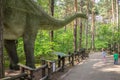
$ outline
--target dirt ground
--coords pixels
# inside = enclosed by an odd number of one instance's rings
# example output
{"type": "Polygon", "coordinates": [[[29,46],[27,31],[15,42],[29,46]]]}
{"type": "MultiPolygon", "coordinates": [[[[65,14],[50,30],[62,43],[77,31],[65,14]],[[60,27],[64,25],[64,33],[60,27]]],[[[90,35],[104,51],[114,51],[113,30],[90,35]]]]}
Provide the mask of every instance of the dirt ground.
{"type": "MultiPolygon", "coordinates": [[[[80,63],[80,64],[75,66],[68,71],[68,72],[61,76],[58,80],[120,80],[120,64],[117,65],[114,65],[113,62],[113,56],[109,55],[108,55],[106,60],[105,63],[102,59],[101,54],[102,53],[99,52],[91,54],[89,59],[88,60],[83,62],[84,63],[80,63]]],[[[120,63],[120,61],[118,62],[120,63]]]]}

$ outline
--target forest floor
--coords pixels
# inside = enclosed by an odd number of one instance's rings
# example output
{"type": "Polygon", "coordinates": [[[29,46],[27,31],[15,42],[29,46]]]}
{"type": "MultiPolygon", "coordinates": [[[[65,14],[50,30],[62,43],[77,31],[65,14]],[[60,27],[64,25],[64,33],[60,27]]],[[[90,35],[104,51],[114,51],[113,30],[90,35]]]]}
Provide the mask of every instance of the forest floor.
{"type": "Polygon", "coordinates": [[[120,80],[120,61],[119,59],[119,63],[118,65],[114,65],[113,62],[113,57],[112,55],[108,55],[106,60],[105,63],[102,59],[101,54],[100,52],[96,52],[96,53],[91,54],[89,58],[89,59],[86,60],[81,63],[80,63],[77,65],[69,69],[66,73],[61,75],[59,79],[55,79],[58,80],[120,80]]]}

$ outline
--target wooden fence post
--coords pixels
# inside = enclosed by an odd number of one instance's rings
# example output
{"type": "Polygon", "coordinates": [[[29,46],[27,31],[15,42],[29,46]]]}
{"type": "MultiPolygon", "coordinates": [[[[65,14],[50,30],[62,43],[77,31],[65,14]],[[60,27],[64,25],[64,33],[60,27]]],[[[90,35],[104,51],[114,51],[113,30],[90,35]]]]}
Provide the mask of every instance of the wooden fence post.
{"type": "Polygon", "coordinates": [[[61,67],[61,58],[58,54],[58,67],[61,67]]]}
{"type": "Polygon", "coordinates": [[[71,63],[71,55],[69,51],[68,55],[69,54],[68,60],[70,65],[71,63]]]}
{"type": "Polygon", "coordinates": [[[72,66],[74,66],[74,53],[72,53],[72,66]]]}
{"type": "Polygon", "coordinates": [[[3,78],[4,76],[4,69],[3,62],[4,64],[3,57],[3,9],[2,11],[3,7],[3,2],[2,1],[4,0],[0,0],[0,78],[3,78]]]}
{"type": "Polygon", "coordinates": [[[52,69],[53,65],[52,67],[52,62],[48,62],[48,79],[51,79],[51,74],[53,70],[52,69]]]}
{"type": "Polygon", "coordinates": [[[78,61],[80,64],[80,52],[79,51],[77,52],[78,56],[78,61]]]}
{"type": "MultiPolygon", "coordinates": [[[[42,71],[42,77],[43,77],[47,74],[44,72],[46,72],[45,68],[43,68],[42,71]]],[[[42,60],[42,65],[45,65],[46,61],[44,60],[42,60]]]]}
{"type": "Polygon", "coordinates": [[[64,71],[65,61],[65,57],[62,57],[62,71],[64,71]]]}

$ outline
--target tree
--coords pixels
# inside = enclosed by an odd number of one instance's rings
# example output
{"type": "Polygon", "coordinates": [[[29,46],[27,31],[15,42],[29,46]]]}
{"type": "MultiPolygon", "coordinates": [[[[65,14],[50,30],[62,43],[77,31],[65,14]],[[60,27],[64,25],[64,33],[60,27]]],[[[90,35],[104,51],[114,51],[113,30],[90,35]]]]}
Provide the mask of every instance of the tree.
{"type": "Polygon", "coordinates": [[[95,34],[95,8],[94,10],[95,6],[94,7],[95,3],[94,0],[92,0],[92,6],[93,4],[92,13],[92,23],[91,32],[92,38],[91,42],[92,40],[91,47],[93,51],[95,48],[95,44],[94,40],[95,34]]]}
{"type": "MultiPolygon", "coordinates": [[[[119,2],[120,1],[116,0],[116,19],[117,29],[118,35],[119,33],[119,2]]],[[[120,52],[120,47],[119,38],[118,39],[117,45],[118,47],[118,52],[120,52]]],[[[117,36],[119,37],[119,35],[117,36]]]]}
{"type": "MultiPolygon", "coordinates": [[[[74,51],[77,51],[77,18],[74,22],[74,51]]],[[[74,5],[74,9],[76,13],[77,11],[77,0],[75,0],[74,5]]]]}
{"type": "Polygon", "coordinates": [[[4,73],[3,60],[3,13],[2,8],[3,8],[2,4],[2,0],[0,0],[0,78],[4,77],[4,73]]]}
{"type": "MultiPolygon", "coordinates": [[[[54,2],[56,1],[52,0],[49,0],[50,4],[50,12],[53,17],[54,15],[54,2]]],[[[50,41],[53,42],[54,36],[54,31],[52,31],[54,30],[50,31],[50,41]]],[[[53,46],[50,48],[53,49],[53,46]]]]}
{"type": "MultiPolygon", "coordinates": [[[[82,45],[82,28],[83,24],[82,23],[82,19],[80,19],[80,24],[79,28],[80,26],[79,36],[80,34],[79,39],[79,51],[82,45]]],[[[83,0],[80,0],[80,12],[84,12],[82,11],[83,5],[83,0]]]]}
{"type": "MultiPolygon", "coordinates": [[[[88,48],[88,26],[89,20],[87,19],[86,23],[87,22],[86,28],[85,32],[86,30],[86,42],[85,45],[87,50],[88,48]]],[[[87,11],[87,16],[89,16],[89,0],[87,0],[87,9],[86,7],[87,11]]]]}

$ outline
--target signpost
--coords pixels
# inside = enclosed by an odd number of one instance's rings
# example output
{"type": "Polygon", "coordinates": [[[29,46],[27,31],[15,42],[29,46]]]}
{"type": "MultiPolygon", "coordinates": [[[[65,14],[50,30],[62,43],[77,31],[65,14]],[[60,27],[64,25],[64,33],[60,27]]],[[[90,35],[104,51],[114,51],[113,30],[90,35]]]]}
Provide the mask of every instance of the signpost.
{"type": "Polygon", "coordinates": [[[0,0],[0,78],[4,77],[4,73],[3,60],[3,13],[2,8],[3,8],[2,4],[2,0],[0,0]]]}

